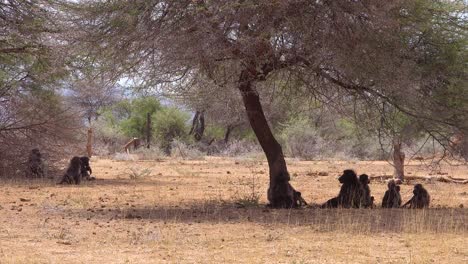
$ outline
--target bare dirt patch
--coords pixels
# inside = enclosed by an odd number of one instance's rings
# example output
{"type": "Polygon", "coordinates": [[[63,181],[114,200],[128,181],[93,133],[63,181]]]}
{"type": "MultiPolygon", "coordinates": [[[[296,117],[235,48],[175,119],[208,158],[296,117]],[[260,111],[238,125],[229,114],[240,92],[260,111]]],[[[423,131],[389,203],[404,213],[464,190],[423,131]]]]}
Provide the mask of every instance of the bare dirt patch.
{"type": "MultiPolygon", "coordinates": [[[[115,161],[100,159],[92,159],[93,172],[98,179],[80,186],[58,186],[50,181],[2,181],[0,188],[0,263],[265,263],[467,263],[468,257],[468,185],[428,181],[422,182],[431,194],[431,208],[427,210],[364,210],[320,210],[315,207],[338,193],[340,185],[336,179],[343,169],[352,168],[373,177],[370,186],[373,195],[379,205],[386,188],[385,177],[393,170],[387,162],[301,161],[288,160],[293,185],[312,206],[298,210],[272,210],[265,208],[268,182],[268,169],[265,161],[243,159],[205,158],[204,160],[188,161],[167,159],[159,161],[115,161]]],[[[468,166],[442,166],[441,172],[456,178],[468,178],[468,166]]],[[[432,172],[416,162],[406,168],[409,175],[426,176],[432,172]]],[[[411,197],[412,183],[400,186],[404,202],[411,197]]]]}

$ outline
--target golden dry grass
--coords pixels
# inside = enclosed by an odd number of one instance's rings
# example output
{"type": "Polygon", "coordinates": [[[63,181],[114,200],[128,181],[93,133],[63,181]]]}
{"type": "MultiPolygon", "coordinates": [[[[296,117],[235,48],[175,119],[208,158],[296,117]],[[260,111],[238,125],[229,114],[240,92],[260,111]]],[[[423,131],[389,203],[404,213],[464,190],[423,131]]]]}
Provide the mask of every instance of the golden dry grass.
{"type": "MultiPolygon", "coordinates": [[[[48,181],[3,181],[0,186],[0,263],[396,263],[468,263],[468,186],[437,182],[424,183],[432,197],[432,207],[427,210],[364,210],[322,210],[314,207],[298,210],[270,210],[265,208],[268,179],[266,162],[246,159],[208,158],[196,161],[166,159],[159,161],[115,161],[93,158],[92,165],[97,180],[80,186],[58,186],[48,181]],[[259,205],[255,205],[255,195],[259,197],[259,205]]],[[[385,162],[353,162],[335,161],[307,162],[288,160],[293,186],[300,190],[308,202],[319,204],[338,193],[340,185],[336,179],[343,169],[352,168],[358,172],[376,176],[391,174],[392,168],[385,162]],[[319,176],[317,172],[327,172],[328,176],[319,176]]],[[[442,166],[442,172],[454,177],[468,178],[468,166],[442,166]]],[[[375,179],[369,185],[379,205],[386,187],[385,180],[375,179]]],[[[430,174],[428,170],[417,162],[407,167],[408,175],[422,176],[430,174]]],[[[404,201],[411,196],[412,184],[401,186],[404,201]]]]}

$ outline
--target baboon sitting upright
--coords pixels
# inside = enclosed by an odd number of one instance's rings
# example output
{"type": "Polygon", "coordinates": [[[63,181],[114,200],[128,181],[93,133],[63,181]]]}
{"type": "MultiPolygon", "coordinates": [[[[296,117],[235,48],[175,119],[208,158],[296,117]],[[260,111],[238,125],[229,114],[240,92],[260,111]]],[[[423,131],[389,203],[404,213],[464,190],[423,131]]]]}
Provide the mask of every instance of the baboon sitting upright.
{"type": "Polygon", "coordinates": [[[298,208],[302,206],[307,205],[306,201],[302,198],[301,193],[297,191],[293,188],[289,182],[285,181],[277,181],[273,186],[269,188],[267,193],[268,199],[271,203],[267,206],[277,208],[298,208]],[[272,195],[274,194],[283,194],[283,196],[272,195]]]}
{"type": "Polygon", "coordinates": [[[396,185],[395,181],[394,180],[390,180],[387,185],[388,189],[385,193],[382,202],[382,207],[385,208],[399,208],[401,204],[400,186],[396,185]]]}
{"type": "Polygon", "coordinates": [[[365,174],[361,174],[359,177],[359,181],[361,185],[362,191],[361,197],[361,201],[360,206],[364,208],[371,208],[373,207],[374,197],[370,195],[372,194],[371,193],[369,185],[370,181],[369,176],[365,174]]]}
{"type": "Polygon", "coordinates": [[[401,207],[406,207],[409,203],[409,208],[413,208],[418,209],[425,208],[429,207],[430,200],[430,196],[428,192],[422,185],[423,184],[416,184],[414,187],[413,194],[414,194],[412,198],[406,203],[401,207]]]}
{"type": "Polygon", "coordinates": [[[356,174],[353,170],[343,170],[343,175],[339,177],[339,181],[342,185],[338,196],[329,200],[320,207],[322,208],[335,208],[339,207],[348,208],[359,208],[363,191],[356,174]]]}
{"type": "Polygon", "coordinates": [[[28,175],[26,176],[37,178],[42,178],[46,176],[45,173],[45,168],[41,153],[40,153],[39,149],[35,148],[33,149],[32,149],[28,159],[28,175]]]}
{"type": "Polygon", "coordinates": [[[82,157],[80,157],[81,165],[81,171],[82,179],[90,180],[94,180],[96,179],[95,177],[91,177],[92,171],[92,170],[89,163],[90,159],[88,157],[84,156],[82,157]]]}
{"type": "Polygon", "coordinates": [[[74,156],[70,161],[70,163],[62,179],[59,183],[60,184],[80,184],[82,175],[81,172],[81,162],[80,157],[79,157],[74,156]]]}

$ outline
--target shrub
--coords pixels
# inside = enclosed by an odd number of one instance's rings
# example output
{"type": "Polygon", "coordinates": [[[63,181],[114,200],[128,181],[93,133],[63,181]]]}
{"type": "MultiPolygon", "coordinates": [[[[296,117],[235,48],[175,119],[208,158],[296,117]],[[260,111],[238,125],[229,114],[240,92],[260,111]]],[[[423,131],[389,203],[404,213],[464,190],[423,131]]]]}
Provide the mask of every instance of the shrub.
{"type": "Polygon", "coordinates": [[[187,124],[189,119],[189,114],[182,111],[176,108],[170,107],[157,112],[154,116],[152,120],[153,132],[153,136],[157,141],[162,150],[164,150],[167,154],[171,153],[171,144],[174,139],[178,139],[178,141],[182,141],[186,142],[188,138],[187,134],[188,128],[187,124]]]}
{"type": "Polygon", "coordinates": [[[191,146],[185,143],[185,142],[178,139],[174,139],[171,144],[170,150],[170,154],[172,158],[173,157],[185,159],[202,159],[206,155],[195,147],[196,146],[191,146]]]}
{"type": "Polygon", "coordinates": [[[146,129],[147,116],[148,112],[152,118],[156,112],[160,112],[162,107],[157,99],[153,97],[143,97],[132,100],[129,104],[124,102],[123,101],[124,106],[122,106],[123,110],[128,111],[129,116],[126,118],[121,120],[119,126],[124,135],[128,137],[136,137],[140,138],[144,137],[146,129]]]}
{"type": "Polygon", "coordinates": [[[149,149],[144,147],[140,148],[133,152],[133,154],[137,155],[139,160],[158,160],[162,159],[165,155],[163,151],[159,148],[155,146],[153,146],[149,149]]]}
{"type": "Polygon", "coordinates": [[[297,118],[289,121],[283,128],[280,134],[279,138],[283,143],[286,153],[293,157],[308,159],[312,159],[318,156],[318,154],[323,148],[323,141],[317,132],[315,128],[308,118],[297,118]]]}

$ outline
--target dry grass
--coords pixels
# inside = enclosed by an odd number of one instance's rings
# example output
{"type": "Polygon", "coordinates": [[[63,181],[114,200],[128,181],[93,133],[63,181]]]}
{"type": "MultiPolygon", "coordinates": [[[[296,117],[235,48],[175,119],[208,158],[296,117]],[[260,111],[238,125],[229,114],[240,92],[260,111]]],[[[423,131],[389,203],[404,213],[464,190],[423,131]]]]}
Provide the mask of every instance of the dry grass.
{"type": "MultiPolygon", "coordinates": [[[[98,180],[79,186],[57,186],[49,181],[3,181],[0,187],[0,263],[308,263],[468,263],[468,210],[460,207],[468,205],[468,186],[436,182],[424,182],[432,197],[432,208],[427,210],[321,210],[314,207],[298,210],[269,210],[265,208],[268,179],[266,162],[246,159],[207,158],[197,161],[166,159],[159,161],[116,161],[92,159],[92,167],[98,180]]],[[[302,162],[289,160],[289,166],[293,184],[310,203],[318,204],[337,194],[339,187],[336,177],[344,168],[355,168],[357,172],[377,176],[391,174],[391,168],[386,162],[302,162]],[[328,176],[319,176],[318,172],[328,172],[328,176]]],[[[442,167],[443,172],[458,178],[468,178],[468,168],[464,166],[442,167]]],[[[369,184],[377,202],[381,201],[386,185],[384,181],[376,180],[369,184]]],[[[428,170],[416,163],[406,168],[410,175],[421,176],[429,174],[428,170]]],[[[403,200],[410,198],[412,185],[402,185],[403,200]]]]}

